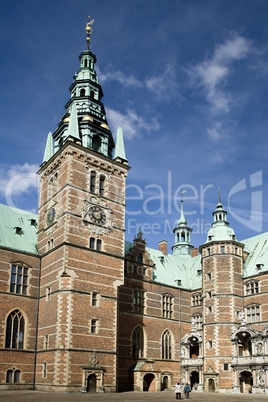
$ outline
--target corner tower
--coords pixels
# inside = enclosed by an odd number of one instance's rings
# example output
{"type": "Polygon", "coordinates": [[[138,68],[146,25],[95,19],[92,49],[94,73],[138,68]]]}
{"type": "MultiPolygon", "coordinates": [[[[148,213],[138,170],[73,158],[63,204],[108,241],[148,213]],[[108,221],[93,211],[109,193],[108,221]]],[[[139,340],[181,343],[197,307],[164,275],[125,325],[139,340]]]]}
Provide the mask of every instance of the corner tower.
{"type": "Polygon", "coordinates": [[[203,325],[204,347],[204,385],[205,391],[214,390],[218,392],[225,392],[233,386],[233,371],[231,366],[233,353],[233,346],[231,342],[232,332],[240,322],[239,316],[239,312],[243,310],[243,285],[242,280],[243,258],[243,247],[245,246],[237,241],[234,231],[229,226],[227,219],[227,213],[224,209],[221,200],[219,191],[218,196],[218,203],[213,214],[214,220],[208,233],[206,242],[199,249],[202,256],[203,290],[203,325]]]}
{"type": "Polygon", "coordinates": [[[71,96],[65,107],[66,111],[54,133],[49,135],[43,162],[39,171],[41,186],[39,208],[38,248],[42,255],[41,272],[36,386],[40,389],[50,389],[68,392],[106,391],[113,392],[117,390],[117,328],[118,314],[117,310],[118,286],[123,283],[124,269],[125,181],[129,167],[124,153],[122,130],[119,135],[120,149],[113,158],[114,141],[107,122],[105,110],[101,99],[103,95],[94,67],[97,59],[89,48],[93,20],[86,25],[87,39],[87,48],[79,55],[80,67],[70,87],[71,96]]]}

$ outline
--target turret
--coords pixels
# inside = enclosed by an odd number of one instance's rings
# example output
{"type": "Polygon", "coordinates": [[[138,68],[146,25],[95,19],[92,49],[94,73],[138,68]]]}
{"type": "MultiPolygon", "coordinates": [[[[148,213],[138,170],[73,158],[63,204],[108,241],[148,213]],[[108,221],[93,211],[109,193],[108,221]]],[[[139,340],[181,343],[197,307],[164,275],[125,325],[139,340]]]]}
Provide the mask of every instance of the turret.
{"type": "Polygon", "coordinates": [[[193,247],[193,245],[191,245],[191,236],[192,228],[189,227],[187,221],[184,216],[183,205],[183,200],[181,200],[181,213],[180,218],[177,223],[177,227],[172,230],[175,234],[175,243],[173,247],[172,246],[173,254],[176,255],[187,255],[191,256],[193,247]]]}

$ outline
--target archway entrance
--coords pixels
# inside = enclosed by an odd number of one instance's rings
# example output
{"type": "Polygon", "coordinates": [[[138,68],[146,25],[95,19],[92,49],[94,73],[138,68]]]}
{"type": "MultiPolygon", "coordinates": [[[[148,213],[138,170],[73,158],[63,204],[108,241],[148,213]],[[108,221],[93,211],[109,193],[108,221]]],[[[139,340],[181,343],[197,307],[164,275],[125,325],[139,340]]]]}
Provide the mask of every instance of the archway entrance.
{"type": "Polygon", "coordinates": [[[169,385],[168,382],[169,384],[169,380],[168,376],[164,375],[166,376],[163,376],[162,383],[162,390],[163,390],[167,389],[169,385]]]}
{"type": "Polygon", "coordinates": [[[253,384],[253,380],[252,373],[248,371],[242,371],[240,377],[240,392],[243,393],[251,393],[251,388],[253,384]]]}
{"type": "Polygon", "coordinates": [[[209,379],[209,386],[208,388],[209,392],[215,392],[215,383],[214,379],[209,379]]]}
{"type": "Polygon", "coordinates": [[[143,391],[148,391],[150,392],[155,391],[155,376],[152,374],[146,374],[143,379],[143,391]]]}
{"type": "Polygon", "coordinates": [[[191,382],[191,389],[196,389],[198,384],[199,384],[199,373],[197,371],[193,371],[191,374],[190,380],[191,382]]]}
{"type": "Polygon", "coordinates": [[[96,392],[96,375],[94,374],[92,374],[88,376],[87,381],[87,392],[94,393],[92,392],[96,392]]]}

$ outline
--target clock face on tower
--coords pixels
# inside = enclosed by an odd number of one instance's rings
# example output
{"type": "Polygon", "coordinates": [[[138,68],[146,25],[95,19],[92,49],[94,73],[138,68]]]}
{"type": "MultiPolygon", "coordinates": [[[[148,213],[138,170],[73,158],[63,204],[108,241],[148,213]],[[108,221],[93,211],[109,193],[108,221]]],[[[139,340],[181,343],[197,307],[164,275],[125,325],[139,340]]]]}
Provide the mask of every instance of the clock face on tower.
{"type": "Polygon", "coordinates": [[[87,215],[89,219],[92,223],[100,224],[105,224],[106,222],[106,217],[105,213],[101,207],[97,206],[93,206],[89,208],[87,212],[87,215]]]}

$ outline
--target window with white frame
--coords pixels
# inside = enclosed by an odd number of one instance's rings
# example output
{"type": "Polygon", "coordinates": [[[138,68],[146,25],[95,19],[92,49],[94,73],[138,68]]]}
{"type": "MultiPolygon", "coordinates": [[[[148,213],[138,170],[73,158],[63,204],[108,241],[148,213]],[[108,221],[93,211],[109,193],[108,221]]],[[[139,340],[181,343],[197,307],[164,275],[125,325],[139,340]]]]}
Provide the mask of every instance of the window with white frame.
{"type": "Polygon", "coordinates": [[[252,281],[247,282],[246,285],[246,295],[250,295],[259,293],[259,282],[257,281],[252,280],[252,281]]]}
{"type": "Polygon", "coordinates": [[[12,312],[11,312],[7,318],[6,327],[6,333],[5,348],[19,349],[23,349],[24,343],[24,339],[25,321],[23,316],[20,311],[17,309],[12,312]]]}
{"type": "Polygon", "coordinates": [[[6,375],[6,383],[20,383],[21,371],[14,368],[12,369],[7,370],[6,375]]]}
{"type": "Polygon", "coordinates": [[[173,298],[172,296],[168,294],[164,294],[162,297],[162,316],[165,318],[172,318],[173,312],[173,298]]]}
{"type": "Polygon", "coordinates": [[[260,321],[260,306],[258,305],[251,305],[246,308],[247,323],[261,322],[260,321]]]}
{"type": "Polygon", "coordinates": [[[92,292],[91,297],[91,305],[93,306],[97,306],[98,304],[98,293],[96,292],[92,292]]]}
{"type": "Polygon", "coordinates": [[[193,293],[191,300],[192,302],[192,306],[201,306],[202,304],[202,294],[200,293],[196,293],[194,295],[193,293]]]}
{"type": "Polygon", "coordinates": [[[171,334],[169,330],[165,330],[162,336],[162,359],[171,359],[172,357],[172,339],[171,334]]]}
{"type": "Polygon", "coordinates": [[[94,318],[92,318],[90,322],[90,332],[93,334],[97,334],[98,330],[98,320],[94,318]]]}
{"type": "Polygon", "coordinates": [[[144,338],[143,329],[139,326],[135,328],[132,335],[132,356],[137,358],[141,358],[144,357],[144,338]]]}
{"type": "Polygon", "coordinates": [[[29,269],[26,267],[22,265],[18,264],[12,264],[11,268],[10,287],[10,292],[13,293],[25,295],[27,294],[28,283],[28,279],[29,269]]]}
{"type": "Polygon", "coordinates": [[[193,318],[195,321],[196,325],[196,329],[198,330],[202,330],[202,315],[200,314],[195,314],[193,317],[193,318]]]}

